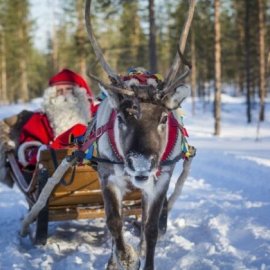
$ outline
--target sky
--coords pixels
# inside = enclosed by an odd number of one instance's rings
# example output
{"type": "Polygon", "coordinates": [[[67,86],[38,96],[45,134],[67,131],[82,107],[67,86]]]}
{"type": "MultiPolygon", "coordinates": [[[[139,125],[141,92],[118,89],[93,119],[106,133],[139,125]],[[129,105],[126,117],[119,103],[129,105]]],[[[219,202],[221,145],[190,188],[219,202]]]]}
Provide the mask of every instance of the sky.
{"type": "Polygon", "coordinates": [[[33,32],[34,38],[34,46],[40,50],[45,51],[47,46],[47,40],[52,30],[52,10],[54,10],[55,14],[55,20],[57,20],[57,12],[58,0],[30,0],[30,13],[31,18],[35,21],[36,25],[33,32]],[[48,8],[51,7],[53,8],[48,8]]]}
{"type": "MultiPolygon", "coordinates": [[[[184,101],[183,108],[185,112],[184,122],[189,134],[188,142],[197,148],[197,153],[192,163],[190,174],[184,186],[182,194],[177,200],[169,216],[167,233],[159,239],[156,250],[156,270],[270,270],[270,133],[270,109],[269,98],[267,101],[265,122],[261,124],[260,137],[256,141],[256,121],[248,125],[246,121],[245,97],[232,97],[223,93],[222,98],[222,132],[220,137],[213,136],[212,102],[206,104],[205,109],[201,101],[197,100],[195,116],[191,114],[191,99],[184,101]]],[[[11,189],[0,183],[0,270],[103,270],[110,255],[111,247],[111,239],[104,219],[57,222],[49,222],[49,236],[46,246],[34,246],[28,238],[20,238],[18,235],[23,217],[27,214],[28,206],[23,194],[16,188],[11,189]]],[[[0,112],[0,119],[18,112],[23,109],[37,109],[40,105],[40,98],[29,103],[9,106],[3,106],[0,112]]],[[[129,243],[136,247],[139,241],[138,232],[133,225],[133,218],[128,218],[125,222],[125,237],[129,243]]],[[[181,169],[182,160],[177,165],[168,194],[173,190],[175,180],[181,169]]],[[[255,120],[258,113],[258,106],[254,105],[252,112],[255,120]]]]}
{"type": "Polygon", "coordinates": [[[31,18],[35,20],[36,25],[33,32],[34,38],[34,43],[35,47],[41,50],[45,50],[47,41],[46,40],[47,34],[49,30],[50,32],[51,26],[50,21],[51,20],[47,19],[51,17],[51,15],[48,8],[47,9],[49,2],[48,0],[39,1],[41,0],[30,0],[30,8],[31,18]]]}

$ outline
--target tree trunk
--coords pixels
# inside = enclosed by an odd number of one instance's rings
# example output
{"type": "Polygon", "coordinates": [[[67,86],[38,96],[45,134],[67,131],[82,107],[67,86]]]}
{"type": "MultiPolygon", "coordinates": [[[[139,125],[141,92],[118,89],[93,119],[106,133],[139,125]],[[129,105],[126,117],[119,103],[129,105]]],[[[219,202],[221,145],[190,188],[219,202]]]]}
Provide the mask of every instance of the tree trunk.
{"type": "Polygon", "coordinates": [[[251,112],[251,77],[250,68],[251,70],[250,61],[250,31],[249,27],[250,27],[249,23],[250,17],[250,2],[249,0],[245,0],[245,46],[245,55],[246,75],[246,87],[247,91],[246,91],[247,111],[247,122],[250,123],[251,123],[252,119],[251,112]]]}
{"type": "Polygon", "coordinates": [[[155,5],[154,0],[149,0],[149,56],[150,70],[155,73],[157,72],[157,66],[156,47],[156,34],[155,15],[155,5]]]}
{"type": "Polygon", "coordinates": [[[214,3],[215,25],[214,23],[215,43],[215,83],[214,81],[215,89],[215,95],[214,108],[215,126],[214,135],[220,135],[221,129],[221,41],[220,20],[220,14],[219,10],[220,8],[220,4],[219,0],[215,0],[214,3]]]}
{"type": "Polygon", "coordinates": [[[84,1],[81,0],[77,0],[76,4],[77,14],[77,18],[78,22],[76,38],[77,38],[77,45],[79,50],[78,51],[79,53],[78,58],[79,70],[80,74],[84,76],[85,78],[87,75],[87,68],[85,52],[84,48],[85,44],[85,34],[84,15],[83,10],[84,12],[84,1]]]}
{"type": "Polygon", "coordinates": [[[0,97],[0,102],[4,104],[5,104],[8,102],[7,91],[7,82],[6,65],[6,55],[5,38],[5,34],[3,30],[2,29],[0,33],[1,37],[1,80],[0,97]]]}
{"type": "Polygon", "coordinates": [[[195,115],[195,105],[196,87],[196,55],[195,38],[195,34],[193,30],[192,29],[191,36],[191,62],[192,66],[191,81],[191,88],[192,106],[192,114],[195,115]]]}
{"type": "Polygon", "coordinates": [[[51,55],[52,59],[52,65],[53,73],[59,72],[58,71],[59,67],[58,58],[58,45],[57,30],[55,24],[55,1],[53,1],[51,2],[52,6],[51,16],[52,18],[52,42],[52,51],[51,55]]]}
{"type": "Polygon", "coordinates": [[[238,0],[236,0],[232,3],[234,3],[234,8],[236,11],[236,19],[237,33],[238,35],[236,52],[238,61],[236,62],[238,72],[237,73],[237,77],[238,89],[236,93],[236,95],[245,93],[244,92],[245,72],[243,50],[244,52],[245,34],[243,21],[243,3],[238,0]]]}
{"type": "Polygon", "coordinates": [[[20,63],[19,63],[21,75],[21,91],[20,100],[24,101],[24,102],[29,100],[28,82],[27,69],[26,70],[27,64],[26,65],[26,60],[24,57],[20,59],[20,63]]]}
{"type": "Polygon", "coordinates": [[[259,86],[260,84],[259,90],[260,104],[259,121],[264,121],[265,117],[265,113],[264,111],[265,107],[265,103],[266,83],[266,78],[265,76],[266,72],[265,67],[266,69],[265,56],[265,26],[264,11],[265,9],[263,0],[258,0],[259,12],[259,60],[260,66],[259,71],[260,75],[260,79],[259,86]]]}
{"type": "Polygon", "coordinates": [[[29,100],[28,82],[27,67],[26,59],[27,55],[25,53],[25,47],[22,45],[25,44],[24,38],[25,36],[24,34],[25,32],[23,28],[22,28],[20,29],[19,30],[19,34],[22,46],[21,45],[21,50],[19,62],[20,78],[20,86],[19,99],[24,102],[29,100]]]}

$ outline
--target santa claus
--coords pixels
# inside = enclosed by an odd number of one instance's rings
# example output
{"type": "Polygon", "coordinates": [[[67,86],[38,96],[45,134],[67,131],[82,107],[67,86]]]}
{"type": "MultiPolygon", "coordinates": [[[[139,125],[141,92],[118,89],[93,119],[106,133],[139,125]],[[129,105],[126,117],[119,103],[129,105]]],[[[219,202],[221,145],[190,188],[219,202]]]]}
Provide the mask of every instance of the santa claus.
{"type": "Polygon", "coordinates": [[[23,111],[18,114],[0,121],[0,181],[11,187],[13,186],[13,182],[9,172],[9,167],[6,166],[6,152],[11,151],[18,150],[18,159],[21,165],[28,168],[33,167],[34,169],[37,159],[37,154],[40,149],[46,147],[50,147],[54,149],[64,148],[70,146],[70,135],[79,136],[84,135],[88,123],[91,119],[92,115],[96,109],[93,102],[93,95],[85,80],[79,75],[68,69],[64,69],[50,79],[48,88],[44,91],[42,107],[40,112],[23,111]]]}
{"type": "Polygon", "coordinates": [[[36,162],[37,152],[41,145],[49,146],[54,149],[58,149],[68,147],[70,144],[70,136],[80,136],[84,134],[87,126],[92,116],[94,110],[93,97],[91,90],[84,79],[79,75],[68,69],[64,69],[49,80],[49,87],[44,91],[42,108],[42,112],[37,112],[32,115],[22,128],[19,140],[18,159],[22,166],[35,165],[36,162]]]}

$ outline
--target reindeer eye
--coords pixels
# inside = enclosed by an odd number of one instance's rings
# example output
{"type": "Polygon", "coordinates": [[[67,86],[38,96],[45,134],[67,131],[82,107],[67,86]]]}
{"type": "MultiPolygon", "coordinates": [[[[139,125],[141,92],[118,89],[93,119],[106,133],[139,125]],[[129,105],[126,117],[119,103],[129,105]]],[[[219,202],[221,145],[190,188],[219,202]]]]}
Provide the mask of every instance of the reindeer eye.
{"type": "Polygon", "coordinates": [[[168,120],[168,115],[163,115],[160,120],[160,124],[166,124],[168,120]]]}
{"type": "Polygon", "coordinates": [[[125,125],[126,123],[124,116],[121,114],[120,114],[116,117],[118,117],[119,124],[121,125],[125,125]]]}

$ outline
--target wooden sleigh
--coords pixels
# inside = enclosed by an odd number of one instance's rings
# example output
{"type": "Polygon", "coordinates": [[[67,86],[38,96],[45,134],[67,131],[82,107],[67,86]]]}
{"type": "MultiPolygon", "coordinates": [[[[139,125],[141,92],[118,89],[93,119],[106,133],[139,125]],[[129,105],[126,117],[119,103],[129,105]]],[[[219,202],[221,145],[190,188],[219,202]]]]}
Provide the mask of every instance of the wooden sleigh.
{"type": "MultiPolygon", "coordinates": [[[[93,166],[87,165],[75,165],[67,171],[59,184],[57,184],[50,195],[45,207],[39,213],[31,227],[30,235],[34,244],[46,244],[48,232],[48,223],[51,221],[57,221],[72,220],[100,218],[105,216],[103,200],[97,172],[93,166]]],[[[7,156],[12,178],[19,188],[24,194],[29,205],[29,211],[38,199],[40,194],[48,179],[54,172],[56,168],[55,162],[59,163],[68,155],[72,154],[72,149],[61,149],[54,152],[54,159],[50,150],[45,150],[40,153],[39,161],[33,171],[28,171],[20,168],[18,164],[14,153],[10,152],[7,156]]],[[[137,217],[141,215],[141,194],[139,190],[134,190],[126,195],[123,204],[123,216],[129,216],[133,215],[137,217]]]]}

